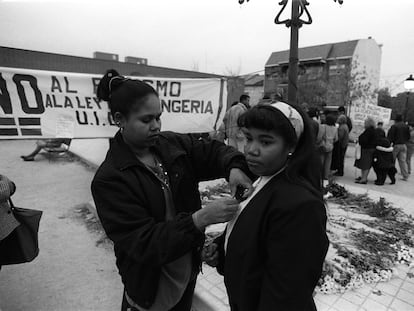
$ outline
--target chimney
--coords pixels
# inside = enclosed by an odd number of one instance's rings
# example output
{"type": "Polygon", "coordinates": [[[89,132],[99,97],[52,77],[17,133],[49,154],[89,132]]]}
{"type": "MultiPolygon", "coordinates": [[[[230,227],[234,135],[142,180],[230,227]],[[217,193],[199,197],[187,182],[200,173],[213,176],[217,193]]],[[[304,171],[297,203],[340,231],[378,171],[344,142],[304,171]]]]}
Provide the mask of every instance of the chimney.
{"type": "Polygon", "coordinates": [[[102,52],[95,51],[97,52],[94,52],[93,57],[96,59],[107,60],[114,61],[118,61],[119,59],[118,54],[114,54],[102,52]]]}
{"type": "Polygon", "coordinates": [[[148,65],[148,59],[146,58],[134,57],[130,56],[126,56],[125,59],[125,63],[130,63],[142,65],[148,65]]]}

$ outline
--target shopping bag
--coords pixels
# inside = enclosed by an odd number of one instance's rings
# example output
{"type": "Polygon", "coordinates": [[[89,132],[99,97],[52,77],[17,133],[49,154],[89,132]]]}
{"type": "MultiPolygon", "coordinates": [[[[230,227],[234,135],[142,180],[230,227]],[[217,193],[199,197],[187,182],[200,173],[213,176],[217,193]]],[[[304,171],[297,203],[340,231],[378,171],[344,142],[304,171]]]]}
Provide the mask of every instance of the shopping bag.
{"type": "Polygon", "coordinates": [[[38,241],[38,232],[40,220],[42,215],[42,211],[17,207],[15,207],[10,199],[9,200],[11,210],[15,217],[21,224],[13,230],[6,238],[0,241],[0,265],[16,264],[29,262],[36,258],[39,252],[38,241]]]}

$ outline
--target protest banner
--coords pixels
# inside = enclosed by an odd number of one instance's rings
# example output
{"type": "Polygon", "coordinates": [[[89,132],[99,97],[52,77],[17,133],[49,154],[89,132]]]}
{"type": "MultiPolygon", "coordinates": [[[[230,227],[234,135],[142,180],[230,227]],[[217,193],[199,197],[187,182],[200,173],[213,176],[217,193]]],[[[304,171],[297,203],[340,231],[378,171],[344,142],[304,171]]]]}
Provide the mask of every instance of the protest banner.
{"type": "MultiPolygon", "coordinates": [[[[96,89],[102,75],[46,71],[0,67],[0,139],[63,138],[105,138],[112,137],[117,130],[110,113],[106,102],[100,102],[96,96],[96,89]]],[[[133,79],[140,79],[150,84],[159,94],[163,113],[161,118],[162,124],[162,130],[176,131],[182,133],[197,133],[213,131],[220,125],[226,109],[227,89],[225,80],[216,78],[198,79],[184,79],[145,77],[129,77],[133,79]]]]}
{"type": "Polygon", "coordinates": [[[363,124],[367,117],[372,117],[376,122],[383,121],[384,125],[388,125],[390,121],[391,117],[391,113],[392,109],[386,108],[371,104],[359,102],[354,102],[351,107],[350,112],[350,117],[353,122],[357,124],[363,124]]]}

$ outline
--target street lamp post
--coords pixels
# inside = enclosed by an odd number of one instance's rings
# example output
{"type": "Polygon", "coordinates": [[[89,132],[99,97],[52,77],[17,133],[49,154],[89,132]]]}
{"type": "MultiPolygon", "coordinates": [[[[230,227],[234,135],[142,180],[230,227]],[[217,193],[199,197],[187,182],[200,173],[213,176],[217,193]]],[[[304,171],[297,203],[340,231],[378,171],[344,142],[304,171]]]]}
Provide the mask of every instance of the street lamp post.
{"type": "MultiPolygon", "coordinates": [[[[288,103],[296,105],[297,103],[297,94],[298,86],[297,88],[298,72],[298,64],[299,60],[298,55],[298,48],[299,28],[304,24],[312,24],[312,18],[307,8],[310,3],[306,0],[292,0],[292,6],[291,19],[280,20],[281,14],[285,9],[287,5],[289,0],[281,0],[278,4],[282,6],[274,21],[277,24],[283,24],[287,27],[291,27],[290,46],[289,64],[288,81],[288,103]],[[302,20],[301,17],[305,12],[308,20],[302,20]]],[[[250,0],[238,0],[241,5],[246,1],[247,2],[250,0]]],[[[334,0],[334,2],[343,3],[343,0],[334,0]]]]}
{"type": "Polygon", "coordinates": [[[414,79],[412,73],[404,82],[404,88],[406,89],[407,93],[407,95],[404,110],[404,122],[407,122],[407,118],[409,99],[410,91],[414,89],[414,79]]]}

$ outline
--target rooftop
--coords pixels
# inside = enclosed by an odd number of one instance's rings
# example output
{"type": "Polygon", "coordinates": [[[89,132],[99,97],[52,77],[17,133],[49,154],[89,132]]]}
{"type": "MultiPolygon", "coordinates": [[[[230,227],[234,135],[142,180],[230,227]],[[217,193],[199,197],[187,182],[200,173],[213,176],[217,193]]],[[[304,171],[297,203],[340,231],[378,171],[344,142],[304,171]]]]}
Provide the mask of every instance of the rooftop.
{"type": "MultiPolygon", "coordinates": [[[[347,41],[335,43],[331,43],[301,48],[299,48],[299,60],[303,62],[308,61],[315,61],[326,62],[326,60],[336,58],[343,58],[352,57],[355,50],[357,44],[359,40],[354,40],[350,41],[347,41]]],[[[272,66],[276,66],[289,63],[289,50],[285,50],[272,53],[265,66],[266,67],[272,66]]]]}

